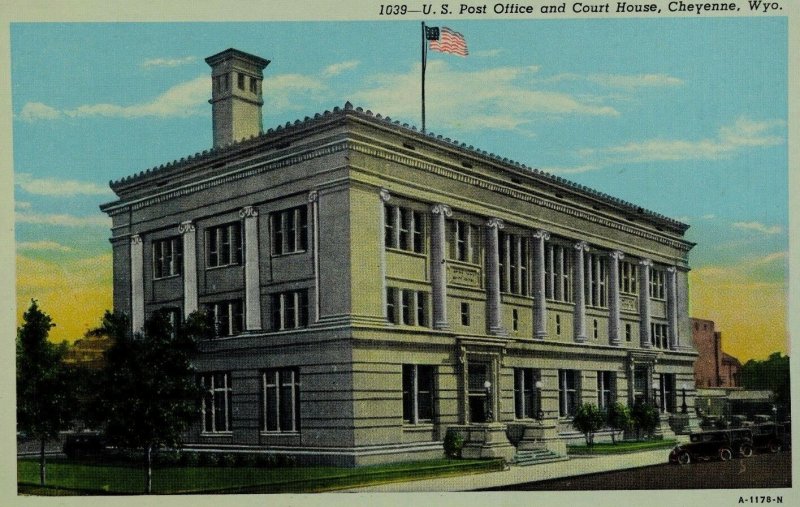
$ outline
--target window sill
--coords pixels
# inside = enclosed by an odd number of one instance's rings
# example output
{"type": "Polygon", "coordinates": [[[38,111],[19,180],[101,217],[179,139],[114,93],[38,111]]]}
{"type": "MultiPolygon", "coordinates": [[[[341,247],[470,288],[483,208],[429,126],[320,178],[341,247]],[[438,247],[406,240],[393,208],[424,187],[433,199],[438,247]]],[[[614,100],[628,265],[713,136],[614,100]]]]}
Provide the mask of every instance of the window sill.
{"type": "Polygon", "coordinates": [[[412,249],[407,250],[401,248],[393,247],[385,246],[386,251],[400,254],[409,255],[420,258],[425,259],[427,258],[427,254],[424,252],[417,252],[412,249]]]}
{"type": "Polygon", "coordinates": [[[241,267],[244,265],[241,263],[236,263],[234,264],[229,264],[214,266],[206,266],[206,271],[211,271],[224,269],[226,268],[241,267]]]}
{"type": "Polygon", "coordinates": [[[272,253],[270,257],[275,258],[287,257],[295,255],[307,253],[309,249],[304,249],[306,250],[299,250],[291,252],[279,253],[281,254],[272,253]]]}
{"type": "Polygon", "coordinates": [[[423,423],[415,424],[404,422],[402,428],[404,432],[426,432],[431,431],[435,428],[433,423],[423,423]]]}
{"type": "Polygon", "coordinates": [[[259,436],[266,437],[293,437],[300,436],[300,431],[261,431],[259,436]]]}
{"type": "Polygon", "coordinates": [[[183,275],[181,274],[175,274],[166,276],[158,277],[153,277],[153,281],[169,280],[170,279],[179,278],[183,275]]]}
{"type": "Polygon", "coordinates": [[[234,434],[233,433],[232,431],[220,431],[216,432],[201,432],[200,435],[202,437],[210,437],[214,438],[225,437],[230,437],[234,434]]]}

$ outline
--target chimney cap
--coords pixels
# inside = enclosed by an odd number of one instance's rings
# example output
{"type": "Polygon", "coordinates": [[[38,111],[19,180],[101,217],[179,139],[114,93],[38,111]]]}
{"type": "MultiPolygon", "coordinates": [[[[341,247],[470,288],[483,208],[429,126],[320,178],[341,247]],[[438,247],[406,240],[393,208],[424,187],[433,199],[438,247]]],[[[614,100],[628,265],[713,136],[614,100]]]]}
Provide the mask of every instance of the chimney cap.
{"type": "Polygon", "coordinates": [[[249,63],[259,66],[260,69],[264,69],[270,62],[269,60],[244,52],[234,48],[229,48],[221,52],[206,58],[205,62],[212,67],[215,66],[223,61],[231,59],[238,59],[246,61],[249,63]]]}

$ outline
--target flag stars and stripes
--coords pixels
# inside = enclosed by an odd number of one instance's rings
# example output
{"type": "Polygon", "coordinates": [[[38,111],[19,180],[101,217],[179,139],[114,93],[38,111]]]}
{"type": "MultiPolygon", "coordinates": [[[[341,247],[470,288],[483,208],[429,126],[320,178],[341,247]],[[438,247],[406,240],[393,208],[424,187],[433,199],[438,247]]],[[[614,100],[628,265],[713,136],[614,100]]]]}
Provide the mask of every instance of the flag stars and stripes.
{"type": "Polygon", "coordinates": [[[453,54],[464,57],[469,54],[466,42],[462,34],[454,31],[446,27],[441,27],[439,40],[431,40],[429,46],[429,50],[445,53],[453,54]]]}

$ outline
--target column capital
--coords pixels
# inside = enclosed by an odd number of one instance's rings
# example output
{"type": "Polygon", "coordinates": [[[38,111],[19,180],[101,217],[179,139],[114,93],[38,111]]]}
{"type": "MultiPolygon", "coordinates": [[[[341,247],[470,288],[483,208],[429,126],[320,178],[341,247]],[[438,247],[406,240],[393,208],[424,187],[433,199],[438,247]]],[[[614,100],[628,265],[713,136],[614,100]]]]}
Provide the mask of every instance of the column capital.
{"type": "Polygon", "coordinates": [[[135,245],[143,243],[142,242],[141,236],[139,234],[135,234],[130,237],[130,241],[132,245],[135,245]]]}
{"type": "Polygon", "coordinates": [[[574,248],[578,251],[588,251],[591,249],[585,241],[580,241],[574,244],[574,248]]]}
{"type": "Polygon", "coordinates": [[[668,266],[665,270],[671,274],[677,273],[677,268],[674,266],[668,266]]]}
{"type": "Polygon", "coordinates": [[[195,230],[195,226],[193,222],[194,221],[189,220],[187,221],[181,222],[178,227],[178,230],[180,234],[185,234],[189,232],[194,232],[195,230]]]}
{"type": "Polygon", "coordinates": [[[383,202],[387,202],[391,200],[391,196],[388,190],[382,188],[379,193],[380,197],[383,202]]]}
{"type": "Polygon", "coordinates": [[[312,190],[308,192],[307,201],[310,203],[317,202],[319,197],[318,191],[316,190],[312,190]]]}
{"type": "Polygon", "coordinates": [[[651,267],[654,265],[653,264],[652,260],[644,258],[639,260],[639,265],[643,266],[644,267],[651,267]]]}
{"type": "Polygon", "coordinates": [[[545,241],[549,240],[550,238],[550,233],[547,231],[541,229],[537,229],[532,232],[532,237],[536,239],[541,239],[545,241]]]}
{"type": "Polygon", "coordinates": [[[452,212],[451,208],[447,205],[443,204],[436,204],[431,207],[431,213],[435,215],[442,214],[447,217],[452,217],[452,212]]]}
{"type": "Polygon", "coordinates": [[[619,250],[615,250],[608,253],[609,257],[616,260],[621,260],[625,258],[625,254],[619,250]]]}
{"type": "Polygon", "coordinates": [[[255,207],[251,206],[244,206],[239,212],[239,216],[242,218],[257,217],[259,214],[258,210],[255,207]]]}
{"type": "Polygon", "coordinates": [[[504,228],[504,222],[502,219],[498,218],[491,218],[486,221],[486,226],[490,228],[496,228],[499,230],[504,228]]]}

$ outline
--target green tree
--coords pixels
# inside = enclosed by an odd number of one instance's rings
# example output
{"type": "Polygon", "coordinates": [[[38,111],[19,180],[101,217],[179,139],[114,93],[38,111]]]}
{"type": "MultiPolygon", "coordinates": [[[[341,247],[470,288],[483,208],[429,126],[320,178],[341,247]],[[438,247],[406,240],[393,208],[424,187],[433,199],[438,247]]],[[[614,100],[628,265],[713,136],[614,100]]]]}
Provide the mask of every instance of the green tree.
{"type": "Polygon", "coordinates": [[[588,446],[593,446],[594,433],[603,428],[606,419],[603,411],[595,405],[590,403],[586,403],[579,406],[573,418],[572,423],[573,427],[584,434],[588,446]]]}
{"type": "Polygon", "coordinates": [[[69,427],[77,404],[75,393],[75,383],[70,371],[62,361],[66,345],[58,346],[48,341],[49,331],[55,326],[50,316],[41,311],[36,300],[32,300],[29,308],[23,315],[23,324],[17,329],[16,354],[17,424],[19,430],[24,431],[40,443],[40,484],[46,485],[46,467],[45,446],[47,442],[58,437],[59,432],[69,427]]]}
{"type": "Polygon", "coordinates": [[[743,387],[750,389],[769,390],[775,392],[776,402],[783,407],[788,408],[790,403],[790,391],[789,356],[784,356],[779,352],[774,352],[765,360],[749,360],[743,365],[739,373],[739,381],[743,387]]]}
{"type": "Polygon", "coordinates": [[[606,423],[612,430],[611,434],[613,443],[616,444],[616,436],[617,432],[623,432],[630,429],[633,424],[630,408],[626,405],[619,402],[613,403],[615,404],[610,405],[606,413],[606,423]]]}
{"type": "Polygon", "coordinates": [[[153,453],[161,447],[179,447],[184,433],[197,418],[202,392],[194,377],[194,371],[190,361],[196,351],[196,341],[210,333],[206,315],[194,313],[179,330],[174,330],[164,314],[156,312],[146,321],[143,332],[132,336],[127,330],[127,317],[107,313],[100,331],[114,338],[114,345],[106,352],[106,365],[101,373],[96,407],[93,411],[103,423],[108,441],[120,448],[143,451],[146,463],[145,493],[152,493],[152,475],[153,453]]]}
{"type": "Polygon", "coordinates": [[[660,422],[660,418],[658,410],[653,406],[647,403],[638,403],[633,408],[631,415],[632,415],[633,425],[637,432],[638,437],[640,438],[644,435],[651,436],[653,435],[660,422]]]}

